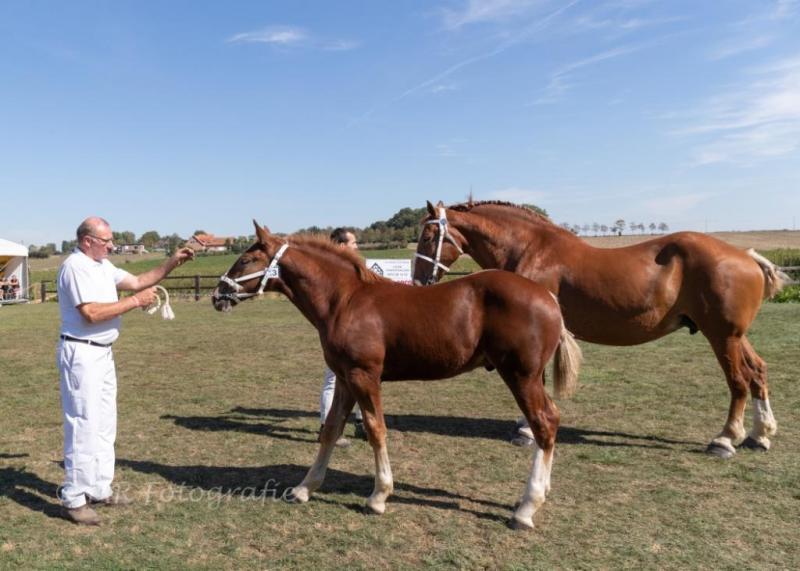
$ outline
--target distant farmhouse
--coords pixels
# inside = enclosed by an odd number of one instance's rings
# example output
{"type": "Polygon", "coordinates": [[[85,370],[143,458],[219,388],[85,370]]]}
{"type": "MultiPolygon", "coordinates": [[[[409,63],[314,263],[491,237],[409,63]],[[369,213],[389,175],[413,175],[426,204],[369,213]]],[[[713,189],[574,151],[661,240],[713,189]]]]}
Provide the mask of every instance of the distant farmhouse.
{"type": "Polygon", "coordinates": [[[115,251],[116,254],[143,254],[148,253],[144,245],[142,244],[122,244],[116,246],[115,251]]]}
{"type": "Polygon", "coordinates": [[[218,237],[211,234],[198,234],[193,236],[187,241],[186,246],[200,252],[225,252],[229,250],[228,245],[233,242],[233,238],[227,237],[218,237]]]}

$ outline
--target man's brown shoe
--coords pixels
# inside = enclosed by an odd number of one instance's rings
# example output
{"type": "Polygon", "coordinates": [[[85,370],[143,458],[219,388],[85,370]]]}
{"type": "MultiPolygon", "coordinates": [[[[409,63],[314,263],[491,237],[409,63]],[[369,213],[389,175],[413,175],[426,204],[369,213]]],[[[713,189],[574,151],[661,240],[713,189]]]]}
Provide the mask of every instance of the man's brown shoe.
{"type": "Polygon", "coordinates": [[[77,508],[62,508],[62,514],[65,519],[79,525],[96,526],[100,525],[101,519],[95,510],[91,508],[87,503],[77,508]]]}
{"type": "Polygon", "coordinates": [[[100,500],[99,500],[86,496],[88,501],[92,506],[103,507],[123,507],[131,504],[131,500],[124,495],[115,493],[108,497],[100,500]]]}

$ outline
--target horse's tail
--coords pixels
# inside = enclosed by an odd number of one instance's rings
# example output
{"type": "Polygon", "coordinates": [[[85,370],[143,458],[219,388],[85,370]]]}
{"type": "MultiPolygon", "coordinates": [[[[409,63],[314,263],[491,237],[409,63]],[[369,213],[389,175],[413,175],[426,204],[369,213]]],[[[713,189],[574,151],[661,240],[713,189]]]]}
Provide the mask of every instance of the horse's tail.
{"type": "Polygon", "coordinates": [[[582,359],[582,352],[573,335],[567,330],[562,321],[562,328],[560,341],[555,353],[555,357],[553,361],[553,371],[555,394],[557,398],[570,398],[575,392],[578,385],[578,375],[582,359]]]}
{"type": "Polygon", "coordinates": [[[755,252],[752,248],[747,250],[747,254],[759,265],[764,275],[765,280],[764,299],[771,298],[778,293],[791,278],[787,275],[779,270],[774,264],[764,257],[755,252]]]}

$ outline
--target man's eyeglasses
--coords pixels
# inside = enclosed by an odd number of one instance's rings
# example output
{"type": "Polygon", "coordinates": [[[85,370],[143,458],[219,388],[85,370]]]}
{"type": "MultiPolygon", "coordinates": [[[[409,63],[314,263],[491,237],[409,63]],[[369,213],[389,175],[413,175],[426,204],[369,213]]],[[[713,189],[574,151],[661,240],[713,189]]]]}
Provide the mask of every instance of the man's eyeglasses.
{"type": "Polygon", "coordinates": [[[93,235],[87,235],[90,237],[101,242],[105,245],[107,245],[113,241],[113,237],[111,238],[101,238],[97,236],[93,235]]]}

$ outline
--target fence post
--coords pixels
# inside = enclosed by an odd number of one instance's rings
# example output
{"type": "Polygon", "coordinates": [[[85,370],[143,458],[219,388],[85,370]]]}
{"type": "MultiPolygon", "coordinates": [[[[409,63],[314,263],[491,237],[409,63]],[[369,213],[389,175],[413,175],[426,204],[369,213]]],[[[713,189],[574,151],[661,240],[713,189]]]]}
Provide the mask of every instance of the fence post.
{"type": "Polygon", "coordinates": [[[195,274],[194,278],[195,296],[195,301],[199,301],[200,299],[200,275],[196,274],[195,274]]]}
{"type": "Polygon", "coordinates": [[[43,280],[40,285],[41,285],[41,301],[43,304],[46,300],[46,292],[47,294],[46,286],[46,282],[43,280]]]}

